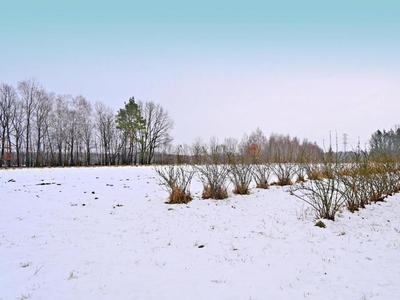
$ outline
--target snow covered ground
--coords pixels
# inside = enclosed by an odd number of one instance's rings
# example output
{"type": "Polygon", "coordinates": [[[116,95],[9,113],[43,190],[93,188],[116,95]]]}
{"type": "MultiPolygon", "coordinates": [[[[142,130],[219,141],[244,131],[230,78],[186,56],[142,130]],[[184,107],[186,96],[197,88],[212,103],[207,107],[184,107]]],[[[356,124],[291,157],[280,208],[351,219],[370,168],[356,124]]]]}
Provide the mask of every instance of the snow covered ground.
{"type": "Polygon", "coordinates": [[[308,206],[279,187],[272,187],[268,190],[253,189],[250,196],[233,196],[221,201],[201,200],[201,184],[194,182],[191,189],[196,198],[187,205],[165,205],[167,193],[158,186],[155,171],[146,167],[115,167],[111,168],[71,168],[0,170],[0,299],[244,299],[400,299],[400,195],[389,197],[386,202],[373,205],[354,214],[344,211],[338,215],[335,222],[325,221],[327,228],[314,227],[314,215],[308,206]]]}

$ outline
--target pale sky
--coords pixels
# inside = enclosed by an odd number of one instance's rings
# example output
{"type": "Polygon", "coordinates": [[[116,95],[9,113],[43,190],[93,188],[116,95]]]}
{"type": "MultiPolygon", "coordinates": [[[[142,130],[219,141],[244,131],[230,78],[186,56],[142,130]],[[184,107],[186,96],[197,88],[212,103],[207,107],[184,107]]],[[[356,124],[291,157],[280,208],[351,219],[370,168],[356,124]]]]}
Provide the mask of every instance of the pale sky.
{"type": "Polygon", "coordinates": [[[207,141],[212,135],[222,140],[228,137],[240,138],[259,127],[268,136],[274,132],[308,139],[321,145],[329,141],[329,132],[338,133],[340,148],[343,132],[349,135],[349,147],[356,146],[359,137],[363,145],[377,129],[389,129],[400,123],[400,1],[198,1],[107,1],[3,1],[0,8],[0,82],[16,85],[18,81],[34,77],[48,90],[60,94],[84,95],[90,102],[102,101],[117,111],[131,96],[144,101],[153,101],[162,105],[170,114],[175,123],[173,133],[175,144],[190,143],[198,136],[207,141]]]}

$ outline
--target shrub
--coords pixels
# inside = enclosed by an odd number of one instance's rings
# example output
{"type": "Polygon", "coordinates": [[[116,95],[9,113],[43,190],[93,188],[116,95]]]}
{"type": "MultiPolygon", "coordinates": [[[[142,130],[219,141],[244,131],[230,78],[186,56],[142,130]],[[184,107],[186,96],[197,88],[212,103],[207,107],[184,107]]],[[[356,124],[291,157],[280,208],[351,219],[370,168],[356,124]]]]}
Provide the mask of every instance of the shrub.
{"type": "MultiPolygon", "coordinates": [[[[297,183],[289,189],[290,193],[310,205],[314,209],[316,218],[319,219],[323,218],[324,219],[334,220],[337,212],[345,202],[344,194],[346,193],[346,188],[339,179],[338,173],[340,169],[340,164],[335,156],[330,152],[325,156],[321,165],[323,172],[326,176],[326,178],[318,180],[312,180],[305,182],[297,183]]],[[[316,166],[306,165],[305,164],[306,172],[309,173],[316,166]]]]}
{"type": "Polygon", "coordinates": [[[277,180],[274,184],[281,186],[293,185],[293,178],[296,173],[298,167],[294,164],[284,163],[276,163],[278,164],[274,164],[272,169],[274,174],[277,178],[277,180]]]}
{"type": "Polygon", "coordinates": [[[296,183],[305,182],[306,180],[306,175],[307,165],[303,163],[300,164],[299,163],[296,169],[296,172],[295,172],[297,176],[296,181],[296,183]]]}
{"type": "Polygon", "coordinates": [[[203,185],[203,191],[202,198],[205,199],[209,199],[209,198],[218,200],[227,198],[228,196],[227,189],[228,169],[226,165],[220,165],[213,163],[206,163],[202,165],[198,165],[194,167],[197,171],[198,176],[203,185]]]}
{"type": "Polygon", "coordinates": [[[366,184],[366,174],[362,174],[360,167],[360,162],[356,161],[355,163],[346,165],[341,168],[339,174],[340,174],[339,178],[341,182],[345,188],[345,192],[343,196],[345,200],[347,208],[352,212],[359,210],[359,208],[364,208],[368,201],[368,188],[366,184]]]}
{"type": "Polygon", "coordinates": [[[250,164],[242,163],[234,163],[228,166],[228,174],[232,183],[233,183],[234,187],[233,193],[236,194],[245,195],[250,193],[249,187],[252,180],[252,169],[250,164]]]}
{"type": "Polygon", "coordinates": [[[269,185],[269,181],[271,177],[272,170],[269,164],[256,164],[258,165],[253,165],[251,170],[252,172],[253,179],[255,180],[256,186],[257,188],[268,189],[269,185]]]}
{"type": "Polygon", "coordinates": [[[310,181],[297,184],[291,187],[290,192],[298,198],[307,203],[311,205],[315,212],[316,219],[324,218],[323,219],[335,220],[335,215],[340,208],[345,202],[344,194],[341,188],[341,184],[337,178],[332,179],[328,178],[327,179],[310,181]]]}
{"type": "Polygon", "coordinates": [[[194,169],[188,166],[180,165],[178,166],[171,165],[167,166],[154,167],[154,169],[158,175],[160,185],[169,193],[169,198],[168,204],[178,204],[183,203],[185,204],[192,200],[190,192],[190,184],[192,180],[195,173],[194,169]]]}

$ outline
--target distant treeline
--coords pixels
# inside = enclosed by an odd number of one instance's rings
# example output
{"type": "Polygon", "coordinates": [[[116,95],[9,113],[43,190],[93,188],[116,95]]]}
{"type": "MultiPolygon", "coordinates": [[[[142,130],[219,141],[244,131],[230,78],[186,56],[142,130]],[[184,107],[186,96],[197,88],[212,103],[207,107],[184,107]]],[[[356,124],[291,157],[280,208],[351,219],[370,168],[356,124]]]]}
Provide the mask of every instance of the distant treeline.
{"type": "MultiPolygon", "coordinates": [[[[297,138],[279,134],[272,134],[267,138],[259,127],[249,135],[245,134],[240,141],[234,138],[227,138],[221,141],[214,137],[207,143],[198,138],[190,145],[185,144],[173,146],[171,133],[174,123],[166,110],[157,103],[137,101],[132,97],[117,113],[101,102],[90,103],[84,96],[59,95],[48,91],[35,79],[19,81],[16,88],[4,83],[0,83],[0,166],[24,166],[28,167],[55,166],[120,165],[141,164],[139,165],[184,163],[201,164],[211,158],[219,163],[229,163],[232,159],[255,163],[294,162],[299,163],[320,162],[326,152],[332,152],[332,147],[325,151],[316,144],[305,139],[301,141],[297,138]]],[[[374,132],[370,140],[370,149],[362,151],[387,156],[400,156],[400,126],[393,129],[374,132]]],[[[348,161],[352,159],[352,152],[340,153],[336,152],[338,156],[348,161]]]]}

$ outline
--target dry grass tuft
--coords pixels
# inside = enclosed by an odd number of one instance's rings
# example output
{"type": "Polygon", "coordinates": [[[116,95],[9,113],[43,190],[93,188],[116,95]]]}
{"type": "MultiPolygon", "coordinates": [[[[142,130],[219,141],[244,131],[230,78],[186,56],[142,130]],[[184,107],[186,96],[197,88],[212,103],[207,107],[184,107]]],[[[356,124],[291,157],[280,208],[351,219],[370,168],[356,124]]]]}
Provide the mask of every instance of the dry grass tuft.
{"type": "Polygon", "coordinates": [[[267,189],[269,188],[269,185],[267,181],[266,180],[262,180],[264,181],[261,181],[256,184],[256,188],[267,189]]]}
{"type": "Polygon", "coordinates": [[[165,203],[172,204],[186,204],[192,200],[192,198],[190,194],[189,193],[185,193],[183,190],[176,187],[175,186],[172,190],[172,191],[169,196],[169,201],[165,203]]]}
{"type": "Polygon", "coordinates": [[[204,199],[211,199],[220,200],[228,198],[228,193],[226,189],[224,188],[212,188],[209,186],[205,186],[203,190],[202,197],[204,199]]]}
{"type": "Polygon", "coordinates": [[[354,201],[350,202],[348,201],[346,205],[347,209],[351,212],[354,213],[354,212],[359,210],[360,206],[359,204],[354,201]]]}
{"type": "Polygon", "coordinates": [[[249,190],[248,186],[236,186],[234,190],[233,191],[234,194],[241,195],[246,195],[250,194],[250,190],[249,190]]]}
{"type": "Polygon", "coordinates": [[[292,185],[293,183],[291,179],[286,177],[282,177],[284,178],[279,178],[278,181],[274,182],[273,185],[284,186],[292,185]]]}
{"type": "Polygon", "coordinates": [[[306,182],[305,176],[303,174],[299,174],[296,180],[296,183],[305,182],[306,182]]]}
{"type": "Polygon", "coordinates": [[[316,168],[312,168],[314,169],[310,169],[307,173],[307,176],[309,180],[322,180],[324,179],[324,175],[322,171],[316,168]]]}

